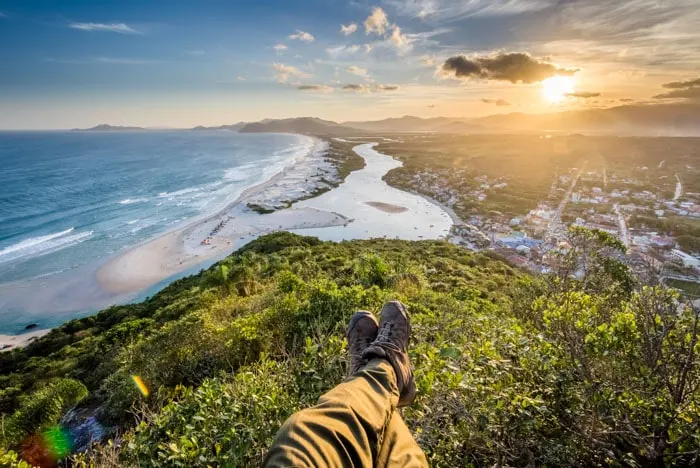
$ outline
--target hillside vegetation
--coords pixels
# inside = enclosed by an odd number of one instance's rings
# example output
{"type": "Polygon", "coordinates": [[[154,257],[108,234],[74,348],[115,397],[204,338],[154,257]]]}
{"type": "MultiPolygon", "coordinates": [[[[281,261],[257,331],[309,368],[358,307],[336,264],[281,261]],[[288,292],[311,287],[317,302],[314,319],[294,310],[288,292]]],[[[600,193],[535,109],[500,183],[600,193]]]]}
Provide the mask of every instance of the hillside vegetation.
{"type": "Polygon", "coordinates": [[[334,243],[280,232],[262,237],[200,274],[177,281],[143,303],[113,307],[94,316],[69,322],[25,349],[0,354],[0,410],[4,413],[0,444],[0,466],[19,466],[18,453],[33,464],[68,452],[43,448],[40,441],[62,434],[59,419],[71,407],[92,411],[111,432],[112,439],[70,459],[76,466],[247,466],[259,464],[281,423],[296,410],[314,404],[318,396],[342,380],[346,370],[344,328],[351,314],[360,308],[376,312],[386,300],[399,299],[409,306],[414,333],[410,348],[419,394],[414,406],[402,410],[407,423],[434,466],[683,466],[697,463],[700,440],[700,372],[697,311],[678,302],[670,290],[642,287],[618,258],[622,245],[605,233],[579,230],[571,232],[572,249],[562,254],[559,267],[551,277],[531,277],[488,254],[471,252],[441,241],[370,240],[334,243]],[[139,376],[149,389],[147,397],[139,391],[131,376],[139,376]]]}

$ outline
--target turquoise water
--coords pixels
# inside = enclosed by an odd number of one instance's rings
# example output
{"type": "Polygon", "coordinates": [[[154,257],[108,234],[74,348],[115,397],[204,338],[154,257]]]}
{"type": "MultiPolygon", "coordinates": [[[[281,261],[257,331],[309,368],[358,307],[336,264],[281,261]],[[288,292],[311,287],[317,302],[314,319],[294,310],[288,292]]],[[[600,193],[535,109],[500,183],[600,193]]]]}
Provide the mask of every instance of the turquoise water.
{"type": "MultiPolygon", "coordinates": [[[[40,288],[48,282],[68,281],[72,272],[105,259],[117,252],[199,217],[219,211],[238,196],[246,188],[266,180],[297,158],[310,150],[312,139],[294,135],[256,135],[231,132],[154,131],[150,132],[0,132],[0,333],[17,332],[29,321],[36,319],[36,312],[47,304],[34,307],[31,301],[18,300],[30,293],[41,294],[40,288]]],[[[43,321],[40,326],[56,325],[68,317],[52,315],[52,319],[43,321]]],[[[80,289],[94,286],[81,283],[80,289]]]]}

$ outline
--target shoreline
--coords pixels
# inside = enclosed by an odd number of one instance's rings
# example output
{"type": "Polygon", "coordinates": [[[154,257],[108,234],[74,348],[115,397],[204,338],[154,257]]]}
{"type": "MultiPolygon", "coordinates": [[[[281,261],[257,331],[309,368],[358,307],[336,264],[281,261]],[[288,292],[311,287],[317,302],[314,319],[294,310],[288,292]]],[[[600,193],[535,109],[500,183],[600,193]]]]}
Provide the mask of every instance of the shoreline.
{"type": "Polygon", "coordinates": [[[24,347],[36,340],[48,334],[52,329],[50,328],[45,329],[29,331],[15,335],[0,334],[0,352],[7,351],[24,347]]]}
{"type": "Polygon", "coordinates": [[[258,213],[246,207],[250,203],[270,202],[276,198],[294,199],[293,191],[299,191],[299,183],[306,189],[314,189],[313,182],[308,174],[298,174],[305,169],[322,170],[327,150],[321,147],[328,141],[309,136],[314,142],[308,153],[282,169],[267,180],[247,188],[233,201],[216,213],[191,221],[184,225],[118,253],[100,266],[94,274],[102,290],[112,294],[134,294],[183,271],[220,256],[224,256],[243,246],[255,237],[277,230],[286,230],[337,226],[347,224],[350,220],[337,213],[291,207],[277,210],[267,214],[258,213]]]}
{"type": "MultiPolygon", "coordinates": [[[[427,238],[447,238],[447,224],[455,221],[455,213],[423,195],[389,185],[382,179],[386,172],[402,162],[391,156],[375,152],[373,143],[353,145],[352,150],[366,161],[365,168],[350,173],[339,185],[312,198],[308,198],[268,214],[260,214],[246,207],[248,202],[272,199],[286,201],[313,190],[314,182],[309,175],[309,167],[313,168],[312,176],[322,171],[327,153],[319,150],[318,142],[306,155],[283,169],[269,179],[246,189],[233,201],[217,213],[200,218],[120,252],[100,264],[93,272],[91,277],[97,288],[115,298],[127,300],[184,271],[192,271],[207,262],[217,261],[261,235],[277,231],[287,231],[316,236],[324,240],[360,239],[378,237],[392,237],[416,240],[427,238]],[[429,205],[439,210],[429,210],[429,205]],[[372,186],[371,195],[366,192],[372,186]]],[[[25,345],[35,338],[27,334],[1,336],[12,341],[13,347],[25,345]]],[[[51,329],[39,330],[47,334],[51,329]]]]}

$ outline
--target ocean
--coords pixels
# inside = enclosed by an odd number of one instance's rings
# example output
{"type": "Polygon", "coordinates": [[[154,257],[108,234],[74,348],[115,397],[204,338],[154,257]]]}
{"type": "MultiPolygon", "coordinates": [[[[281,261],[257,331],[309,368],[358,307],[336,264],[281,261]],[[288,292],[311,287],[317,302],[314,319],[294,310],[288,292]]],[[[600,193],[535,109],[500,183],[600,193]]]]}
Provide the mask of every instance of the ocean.
{"type": "MultiPolygon", "coordinates": [[[[304,136],[275,134],[240,134],[228,131],[136,131],[132,132],[0,132],[0,333],[18,333],[29,319],[14,300],[18,293],[29,294],[49,278],[64,277],[88,265],[97,264],[119,251],[149,239],[183,224],[219,211],[238,197],[243,190],[266,180],[311,150],[313,140],[304,136]]],[[[57,317],[41,326],[60,324],[67,317],[57,317]]]]}

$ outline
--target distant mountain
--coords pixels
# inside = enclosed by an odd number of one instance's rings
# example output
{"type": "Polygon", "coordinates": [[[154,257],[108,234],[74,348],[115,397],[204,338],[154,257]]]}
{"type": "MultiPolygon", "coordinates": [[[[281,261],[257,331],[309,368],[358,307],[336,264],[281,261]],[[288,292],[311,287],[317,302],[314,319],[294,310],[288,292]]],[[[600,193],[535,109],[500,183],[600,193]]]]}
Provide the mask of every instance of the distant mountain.
{"type": "Polygon", "coordinates": [[[223,125],[211,127],[197,126],[191,129],[195,131],[212,130],[225,130],[237,132],[247,125],[247,122],[237,122],[239,123],[228,125],[223,125]]]}
{"type": "Polygon", "coordinates": [[[125,126],[115,126],[107,124],[101,124],[94,127],[85,129],[74,129],[71,131],[145,131],[146,129],[141,127],[125,126]]]}
{"type": "Polygon", "coordinates": [[[542,114],[515,113],[491,115],[486,117],[473,119],[458,119],[441,117],[424,119],[413,116],[407,116],[374,121],[354,122],[342,122],[343,126],[376,132],[490,133],[527,133],[547,131],[551,132],[651,136],[700,136],[700,105],[692,103],[675,103],[673,104],[629,105],[607,108],[568,111],[542,114]]]}
{"type": "Polygon", "coordinates": [[[342,125],[335,122],[309,117],[302,117],[300,118],[295,118],[275,120],[268,120],[245,125],[240,131],[242,133],[294,133],[320,135],[347,136],[366,134],[368,132],[342,125]]]}
{"type": "Polygon", "coordinates": [[[455,121],[455,119],[441,117],[424,119],[419,117],[411,116],[405,116],[398,118],[389,118],[381,120],[360,122],[356,121],[348,122],[343,122],[342,125],[368,131],[385,132],[410,132],[433,131],[445,125],[447,125],[455,121]]]}
{"type": "MultiPolygon", "coordinates": [[[[339,123],[312,117],[281,119],[266,119],[253,123],[240,122],[235,124],[212,127],[197,126],[190,130],[226,130],[244,133],[292,133],[337,136],[360,136],[369,133],[433,132],[438,133],[537,133],[544,132],[623,135],[628,136],[700,136],[700,103],[673,103],[669,104],[626,105],[617,107],[567,111],[541,114],[514,113],[493,115],[474,119],[441,117],[425,118],[410,116],[373,121],[352,121],[339,123]]],[[[140,127],[114,126],[103,124],[89,129],[77,129],[73,131],[126,131],[147,130],[140,127]]]]}
{"type": "Polygon", "coordinates": [[[600,109],[593,109],[541,114],[533,114],[515,113],[489,116],[471,120],[470,122],[492,130],[523,132],[540,132],[545,131],[570,133],[574,132],[585,133],[647,136],[700,136],[700,104],[688,103],[676,103],[672,104],[646,105],[629,105],[600,109]]]}

